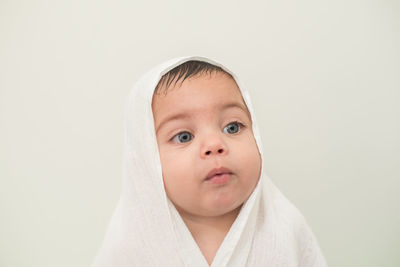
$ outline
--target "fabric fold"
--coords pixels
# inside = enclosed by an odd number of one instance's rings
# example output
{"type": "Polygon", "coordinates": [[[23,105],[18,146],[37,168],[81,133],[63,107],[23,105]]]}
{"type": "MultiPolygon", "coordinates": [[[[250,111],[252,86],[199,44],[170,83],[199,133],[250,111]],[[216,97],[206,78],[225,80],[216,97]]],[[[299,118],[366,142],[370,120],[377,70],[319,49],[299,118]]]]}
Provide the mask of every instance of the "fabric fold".
{"type": "Polygon", "coordinates": [[[162,171],[154,126],[154,121],[151,107],[154,90],[163,75],[175,67],[190,60],[203,61],[218,66],[233,76],[238,86],[251,115],[253,131],[257,146],[260,152],[262,163],[260,178],[256,187],[241,209],[239,214],[217,252],[211,267],[267,266],[286,267],[325,267],[326,263],[315,237],[298,209],[288,201],[272,182],[265,172],[266,163],[264,160],[260,133],[249,94],[236,75],[222,64],[205,57],[190,56],[172,59],[157,66],[144,75],[133,87],[127,104],[125,122],[125,168],[122,194],[111,220],[102,245],[92,266],[96,267],[161,266],[204,267],[208,265],[199,248],[173,204],[169,200],[165,191],[162,176],[162,171]]]}

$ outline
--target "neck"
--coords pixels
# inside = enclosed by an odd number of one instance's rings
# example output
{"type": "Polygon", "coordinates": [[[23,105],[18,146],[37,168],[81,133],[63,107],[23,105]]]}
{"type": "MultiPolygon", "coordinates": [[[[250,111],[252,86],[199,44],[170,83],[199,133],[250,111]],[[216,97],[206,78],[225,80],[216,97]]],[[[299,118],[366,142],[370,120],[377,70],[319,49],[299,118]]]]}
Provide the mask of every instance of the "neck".
{"type": "Polygon", "coordinates": [[[177,209],[182,218],[189,229],[192,233],[192,230],[200,230],[198,231],[204,230],[211,231],[215,230],[228,232],[231,226],[235,220],[239,213],[241,206],[223,215],[215,216],[201,216],[188,213],[178,208],[177,209]]]}
{"type": "Polygon", "coordinates": [[[183,211],[177,207],[177,209],[200,249],[209,264],[211,264],[214,257],[219,248],[232,225],[235,220],[240,212],[241,206],[232,211],[222,215],[218,216],[200,216],[192,214],[187,213],[183,211]]]}

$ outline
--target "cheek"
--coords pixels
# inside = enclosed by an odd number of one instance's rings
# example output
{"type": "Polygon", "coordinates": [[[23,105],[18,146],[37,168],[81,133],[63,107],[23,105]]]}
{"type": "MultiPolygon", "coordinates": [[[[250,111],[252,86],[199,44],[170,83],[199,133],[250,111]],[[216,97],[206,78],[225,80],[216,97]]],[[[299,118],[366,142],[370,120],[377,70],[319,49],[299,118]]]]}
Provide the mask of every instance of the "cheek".
{"type": "Polygon", "coordinates": [[[165,186],[169,191],[175,191],[183,187],[187,187],[190,181],[191,170],[186,166],[192,166],[190,157],[181,151],[172,150],[165,151],[161,149],[160,152],[160,156],[162,168],[163,178],[165,186]]]}
{"type": "Polygon", "coordinates": [[[248,133],[240,139],[235,146],[239,148],[239,151],[243,151],[240,153],[242,156],[242,157],[246,158],[246,155],[249,158],[254,158],[258,155],[259,155],[258,147],[257,146],[254,138],[251,133],[248,133]]]}
{"type": "Polygon", "coordinates": [[[261,157],[257,146],[255,142],[256,141],[251,140],[253,141],[247,143],[247,145],[243,146],[240,153],[240,162],[242,162],[242,166],[245,166],[244,170],[246,171],[248,175],[250,175],[252,179],[250,180],[255,180],[257,181],[260,175],[261,165],[261,157]]]}
{"type": "Polygon", "coordinates": [[[182,208],[189,207],[190,210],[190,205],[193,205],[193,200],[195,200],[198,193],[198,188],[196,183],[196,179],[192,166],[194,165],[189,156],[185,157],[176,153],[166,154],[169,156],[162,157],[162,170],[164,185],[165,190],[168,197],[174,204],[182,208]]]}

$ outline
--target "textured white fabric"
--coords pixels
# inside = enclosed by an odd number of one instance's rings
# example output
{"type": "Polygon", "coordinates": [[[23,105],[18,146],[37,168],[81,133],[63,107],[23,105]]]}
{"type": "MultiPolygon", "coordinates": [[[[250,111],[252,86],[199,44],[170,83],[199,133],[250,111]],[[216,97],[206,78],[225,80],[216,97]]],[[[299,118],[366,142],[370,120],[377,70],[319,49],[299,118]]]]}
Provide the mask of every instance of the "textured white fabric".
{"type": "MultiPolygon", "coordinates": [[[[171,69],[189,60],[198,60],[207,62],[221,67],[233,76],[241,91],[253,121],[253,132],[265,167],[265,163],[262,154],[262,146],[254,112],[248,94],[234,73],[221,64],[204,57],[183,57],[170,60],[156,67],[143,76],[135,85],[131,93],[126,109],[125,168],[123,190],[115,212],[112,218],[102,246],[94,262],[93,267],[169,266],[202,267],[208,266],[207,262],[176,209],[166,196],[162,178],[161,166],[156,139],[151,104],[153,92],[161,77],[171,69]]],[[[262,168],[260,180],[249,198],[244,205],[213,260],[212,267],[266,266],[271,267],[320,267],[327,266],[314,236],[300,212],[284,197],[267,176],[262,168]]]]}

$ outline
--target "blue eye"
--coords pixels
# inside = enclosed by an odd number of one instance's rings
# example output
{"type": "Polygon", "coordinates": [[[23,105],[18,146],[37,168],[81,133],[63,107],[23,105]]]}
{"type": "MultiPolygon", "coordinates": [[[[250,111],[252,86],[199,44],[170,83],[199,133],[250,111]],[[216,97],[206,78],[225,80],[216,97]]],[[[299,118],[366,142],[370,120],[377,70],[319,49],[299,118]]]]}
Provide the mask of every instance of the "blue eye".
{"type": "Polygon", "coordinates": [[[188,142],[194,137],[188,132],[182,132],[178,134],[173,137],[172,141],[179,143],[183,143],[188,142]]]}
{"type": "Polygon", "coordinates": [[[226,133],[233,134],[238,132],[240,128],[240,126],[238,122],[232,122],[230,123],[225,127],[223,131],[225,132],[223,133],[226,133]]]}

